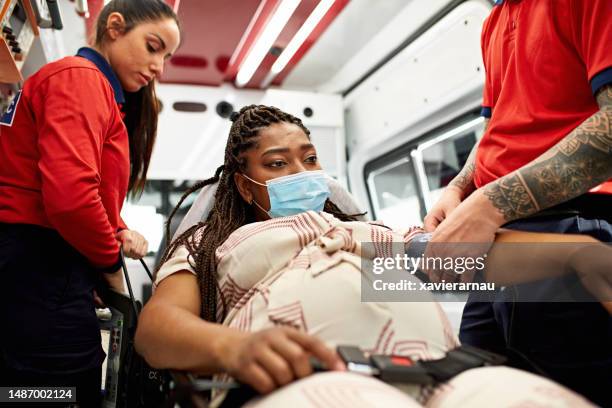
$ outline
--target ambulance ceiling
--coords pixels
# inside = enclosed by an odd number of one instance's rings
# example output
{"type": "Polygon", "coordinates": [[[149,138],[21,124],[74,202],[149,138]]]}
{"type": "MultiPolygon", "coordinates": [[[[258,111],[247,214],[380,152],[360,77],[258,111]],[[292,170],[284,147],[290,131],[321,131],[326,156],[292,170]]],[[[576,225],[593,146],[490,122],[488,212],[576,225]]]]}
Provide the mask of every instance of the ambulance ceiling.
{"type": "Polygon", "coordinates": [[[219,85],[223,82],[232,82],[238,86],[249,88],[264,88],[271,84],[279,86],[342,11],[350,0],[232,0],[228,1],[210,0],[181,0],[178,9],[184,35],[183,44],[166,68],[163,78],[164,82],[210,85],[219,85]]]}
{"type": "MultiPolygon", "coordinates": [[[[260,89],[272,85],[293,89],[322,89],[363,46],[412,0],[166,0],[178,13],[181,23],[182,45],[166,66],[161,82],[172,83],[217,86],[225,82],[241,87],[260,89]]],[[[86,20],[87,31],[90,36],[95,17],[103,4],[103,0],[88,0],[91,17],[86,20]]]]}

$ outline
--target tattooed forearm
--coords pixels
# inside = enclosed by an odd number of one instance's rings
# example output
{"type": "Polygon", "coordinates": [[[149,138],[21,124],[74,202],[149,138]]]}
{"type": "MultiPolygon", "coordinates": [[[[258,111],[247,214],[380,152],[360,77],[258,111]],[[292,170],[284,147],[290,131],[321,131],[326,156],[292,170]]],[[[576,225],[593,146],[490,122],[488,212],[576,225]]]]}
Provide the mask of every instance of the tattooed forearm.
{"type": "Polygon", "coordinates": [[[588,119],[551,149],[529,164],[508,175],[501,178],[487,186],[484,192],[496,208],[502,212],[507,221],[525,217],[578,196],[612,177],[612,86],[607,86],[598,93],[597,98],[600,110],[588,119]]]}
{"type": "MultiPolygon", "coordinates": [[[[475,188],[473,181],[473,178],[475,170],[475,164],[476,152],[478,148],[478,141],[472,149],[468,157],[464,166],[457,176],[449,183],[449,185],[457,187],[462,191],[464,196],[469,195],[475,188]]],[[[489,119],[485,119],[485,125],[484,123],[485,132],[488,126],[489,119]]]]}
{"type": "Polygon", "coordinates": [[[457,187],[465,193],[465,196],[473,190],[473,177],[475,169],[473,154],[474,150],[472,150],[465,165],[461,171],[449,184],[457,187]]]}
{"type": "Polygon", "coordinates": [[[527,214],[532,214],[538,211],[538,207],[529,191],[526,187],[519,173],[515,172],[500,179],[496,182],[491,183],[485,188],[484,193],[497,209],[501,211],[507,221],[523,217],[527,214]]]}

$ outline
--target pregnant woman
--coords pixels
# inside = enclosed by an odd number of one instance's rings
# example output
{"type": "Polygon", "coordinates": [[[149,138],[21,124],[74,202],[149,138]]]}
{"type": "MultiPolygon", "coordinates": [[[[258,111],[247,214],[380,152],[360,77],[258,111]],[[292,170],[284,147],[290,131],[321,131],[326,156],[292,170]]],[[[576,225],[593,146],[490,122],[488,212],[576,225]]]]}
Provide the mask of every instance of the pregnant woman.
{"type": "MultiPolygon", "coordinates": [[[[219,183],[211,210],[206,219],[181,233],[167,249],[156,279],[156,292],[143,311],[136,336],[137,348],[151,365],[240,380],[265,394],[311,374],[308,356],[315,356],[332,370],[341,371],[345,368],[332,348],[339,344],[357,345],[369,352],[408,355],[416,359],[437,359],[459,344],[437,302],[361,302],[362,259],[403,254],[406,246],[421,229],[416,227],[405,231],[394,231],[384,226],[355,220],[355,215],[346,214],[329,199],[329,189],[307,130],[299,119],[272,107],[248,106],[234,115],[223,164],[213,177],[194,186],[194,190],[206,185],[219,183]],[[374,242],[372,248],[363,242],[374,242]]],[[[450,382],[435,389],[417,386],[404,387],[401,392],[376,380],[345,373],[327,373],[300,380],[254,403],[263,406],[285,406],[289,403],[304,406],[366,406],[368,400],[378,406],[438,403],[459,406],[467,396],[457,393],[450,382]],[[333,395],[331,400],[321,400],[321,393],[333,395]]],[[[587,401],[551,381],[505,367],[468,370],[455,378],[462,392],[471,386],[470,399],[477,390],[482,404],[490,404],[490,392],[508,388],[513,392],[500,393],[508,404],[524,402],[535,403],[588,405],[587,401]]]]}

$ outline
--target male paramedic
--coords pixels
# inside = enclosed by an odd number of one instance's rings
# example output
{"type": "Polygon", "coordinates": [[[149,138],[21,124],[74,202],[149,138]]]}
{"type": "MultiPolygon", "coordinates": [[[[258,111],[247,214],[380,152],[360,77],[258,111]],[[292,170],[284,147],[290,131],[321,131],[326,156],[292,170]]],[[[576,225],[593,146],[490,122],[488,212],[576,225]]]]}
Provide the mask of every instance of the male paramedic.
{"type": "MultiPolygon", "coordinates": [[[[482,114],[486,119],[486,132],[461,171],[452,181],[425,219],[426,230],[433,231],[432,242],[492,242],[498,227],[533,231],[587,234],[606,242],[612,242],[612,33],[612,0],[498,0],[483,26],[481,44],[486,73],[482,114]]],[[[490,302],[477,302],[471,297],[464,310],[459,339],[464,343],[507,354],[516,365],[550,377],[604,406],[610,403],[612,384],[612,318],[598,302],[581,303],[521,302],[522,296],[537,293],[538,299],[550,299],[568,282],[562,278],[508,288],[495,294],[490,302]]]]}

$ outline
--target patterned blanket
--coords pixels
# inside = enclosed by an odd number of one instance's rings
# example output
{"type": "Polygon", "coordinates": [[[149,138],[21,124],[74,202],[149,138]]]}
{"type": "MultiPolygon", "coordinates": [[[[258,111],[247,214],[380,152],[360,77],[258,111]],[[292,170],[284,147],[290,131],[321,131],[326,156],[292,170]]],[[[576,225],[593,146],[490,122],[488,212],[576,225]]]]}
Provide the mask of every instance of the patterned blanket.
{"type": "MultiPolygon", "coordinates": [[[[255,331],[278,325],[290,325],[316,336],[332,347],[341,344],[355,345],[374,353],[410,355],[413,359],[433,359],[442,357],[448,349],[459,344],[444,314],[437,302],[361,302],[361,257],[390,256],[403,253],[405,243],[422,230],[418,227],[401,232],[396,232],[384,226],[363,222],[344,222],[326,213],[307,212],[296,216],[280,218],[246,225],[233,233],[217,251],[219,283],[220,291],[218,320],[225,325],[245,331],[255,331]],[[371,242],[375,245],[362,246],[362,242],[371,242]]],[[[413,386],[411,394],[420,392],[419,388],[413,386]]]]}
{"type": "MultiPolygon", "coordinates": [[[[403,254],[405,244],[423,230],[417,227],[395,232],[384,226],[365,222],[343,222],[326,213],[307,212],[299,215],[245,225],[234,232],[216,251],[220,292],[218,321],[224,325],[246,331],[255,331],[279,325],[290,325],[320,338],[331,347],[341,344],[355,345],[374,353],[408,355],[415,359],[437,359],[459,343],[437,302],[361,302],[362,259],[403,254]]],[[[267,396],[253,400],[247,405],[252,408],[375,407],[409,407],[423,405],[431,408],[470,407],[590,407],[589,402],[567,389],[547,379],[506,367],[486,367],[469,370],[436,387],[402,386],[400,391],[375,379],[341,372],[317,374],[295,382],[267,396]]],[[[195,274],[189,263],[187,250],[181,246],[158,272],[157,283],[174,272],[187,270],[195,274]]],[[[222,401],[225,392],[219,392],[211,406],[215,406],[222,401]]],[[[230,379],[223,374],[216,379],[230,379]]]]}

